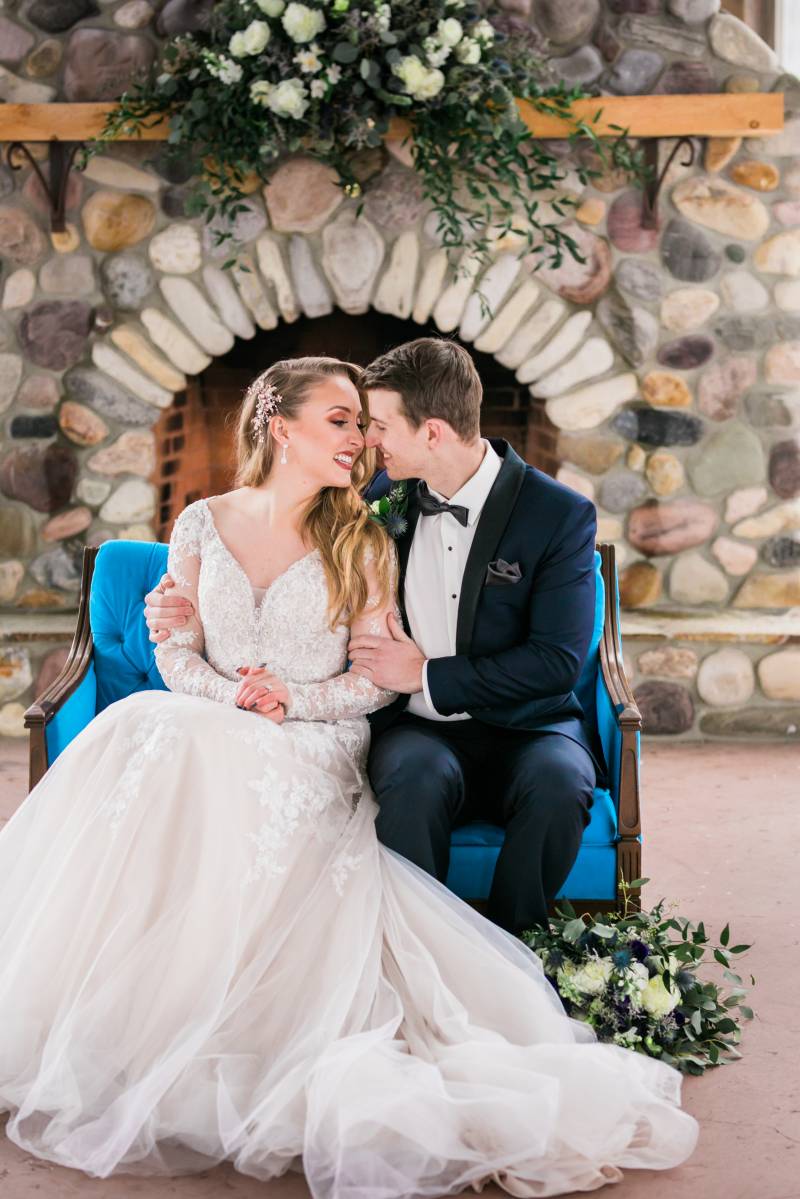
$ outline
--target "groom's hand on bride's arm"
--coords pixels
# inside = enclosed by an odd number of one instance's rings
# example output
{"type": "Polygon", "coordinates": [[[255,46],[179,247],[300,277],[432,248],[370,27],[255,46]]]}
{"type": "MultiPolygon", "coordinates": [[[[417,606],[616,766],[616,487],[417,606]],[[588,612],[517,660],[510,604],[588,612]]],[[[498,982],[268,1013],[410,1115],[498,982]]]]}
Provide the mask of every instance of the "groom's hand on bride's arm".
{"type": "Polygon", "coordinates": [[[352,663],[351,673],[365,677],[380,688],[408,695],[422,691],[423,685],[422,680],[425,657],[416,644],[405,632],[400,622],[393,614],[389,614],[387,621],[388,636],[360,635],[353,637],[348,646],[348,656],[352,663]]]}
{"type": "Polygon", "coordinates": [[[174,582],[169,574],[164,574],[155,589],[146,595],[144,614],[149,631],[149,640],[156,643],[164,641],[169,635],[172,629],[184,626],[194,613],[194,608],[191,602],[186,598],[169,594],[169,589],[174,588],[174,582]]]}

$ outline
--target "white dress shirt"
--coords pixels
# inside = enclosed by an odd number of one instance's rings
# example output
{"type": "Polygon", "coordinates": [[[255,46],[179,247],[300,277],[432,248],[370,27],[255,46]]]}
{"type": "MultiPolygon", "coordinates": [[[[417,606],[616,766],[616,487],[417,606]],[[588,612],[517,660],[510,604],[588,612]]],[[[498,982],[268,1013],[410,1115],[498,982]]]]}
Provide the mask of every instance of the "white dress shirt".
{"type": "Polygon", "coordinates": [[[432,497],[469,508],[468,524],[464,527],[450,512],[419,516],[407,564],[404,592],[405,609],[412,637],[426,658],[423,670],[423,690],[411,696],[406,711],[431,720],[450,721],[470,719],[466,712],[443,716],[433,708],[427,682],[427,659],[456,655],[457,616],[464,570],[482,509],[502,465],[502,460],[487,440],[482,439],[485,448],[482,462],[475,473],[449,500],[431,489],[432,497]]]}

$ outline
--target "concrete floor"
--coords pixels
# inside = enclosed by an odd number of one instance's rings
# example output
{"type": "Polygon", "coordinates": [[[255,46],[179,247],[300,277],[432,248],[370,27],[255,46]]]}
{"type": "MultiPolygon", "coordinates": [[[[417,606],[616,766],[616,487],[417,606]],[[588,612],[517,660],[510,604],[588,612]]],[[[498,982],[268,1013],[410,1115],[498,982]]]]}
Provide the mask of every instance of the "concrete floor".
{"type": "MultiPolygon", "coordinates": [[[[653,881],[644,889],[644,905],[649,909],[663,896],[670,897],[675,913],[696,922],[703,919],[713,940],[730,920],[733,943],[753,943],[752,950],[740,958],[740,972],[746,982],[752,972],[757,982],[748,997],[756,1018],[745,1026],[741,1060],[683,1082],[683,1104],[701,1124],[699,1146],[686,1165],[668,1172],[629,1171],[612,1193],[623,1199],[800,1199],[800,990],[798,833],[800,829],[800,748],[777,744],[649,745],[645,745],[642,778],[645,876],[653,881]]],[[[227,1167],[176,1180],[88,1179],[82,1174],[34,1160],[2,1136],[0,1119],[0,1196],[4,1199],[135,1199],[218,1199],[301,1199],[309,1195],[301,1177],[293,1176],[267,1184],[237,1174],[227,1167]]],[[[26,794],[25,743],[0,741],[0,826],[26,794]]],[[[483,1195],[496,1199],[504,1193],[488,1187],[483,1195]]]]}

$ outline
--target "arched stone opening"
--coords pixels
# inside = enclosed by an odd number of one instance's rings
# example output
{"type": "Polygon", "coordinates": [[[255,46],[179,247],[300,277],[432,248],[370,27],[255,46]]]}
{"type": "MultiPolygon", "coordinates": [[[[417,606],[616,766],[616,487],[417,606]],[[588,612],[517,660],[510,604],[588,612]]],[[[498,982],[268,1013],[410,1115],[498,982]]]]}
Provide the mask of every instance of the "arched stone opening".
{"type": "MultiPolygon", "coordinates": [[[[154,427],[155,467],[152,478],[157,490],[154,526],[158,539],[167,540],[175,517],[189,502],[230,488],[233,477],[235,420],[243,391],[254,376],[275,360],[309,354],[326,354],[364,365],[390,348],[417,337],[442,335],[432,321],[422,325],[371,309],[366,314],[352,315],[339,310],[314,318],[303,317],[292,323],[281,322],[275,330],[260,332],[250,340],[237,339],[232,350],[212,362],[202,373],[187,380],[187,390],[179,392],[154,427]]],[[[548,418],[543,402],[531,396],[528,387],[517,380],[513,371],[491,356],[468,346],[483,382],[482,430],[485,436],[504,437],[527,462],[554,476],[559,468],[558,430],[548,418]]]]}

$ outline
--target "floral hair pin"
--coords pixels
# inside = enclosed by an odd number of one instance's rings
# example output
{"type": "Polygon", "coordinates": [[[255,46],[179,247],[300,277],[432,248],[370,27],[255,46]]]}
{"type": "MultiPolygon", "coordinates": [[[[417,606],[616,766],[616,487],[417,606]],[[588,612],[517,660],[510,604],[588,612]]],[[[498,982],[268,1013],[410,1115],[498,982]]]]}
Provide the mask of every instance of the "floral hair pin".
{"type": "Polygon", "coordinates": [[[278,412],[278,406],[284,398],[270,382],[256,382],[253,386],[257,397],[255,410],[251,423],[251,427],[253,434],[259,442],[264,442],[270,419],[278,412]]]}

